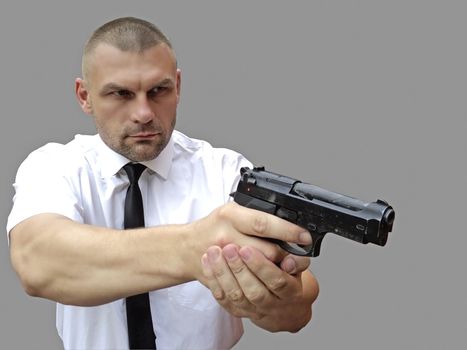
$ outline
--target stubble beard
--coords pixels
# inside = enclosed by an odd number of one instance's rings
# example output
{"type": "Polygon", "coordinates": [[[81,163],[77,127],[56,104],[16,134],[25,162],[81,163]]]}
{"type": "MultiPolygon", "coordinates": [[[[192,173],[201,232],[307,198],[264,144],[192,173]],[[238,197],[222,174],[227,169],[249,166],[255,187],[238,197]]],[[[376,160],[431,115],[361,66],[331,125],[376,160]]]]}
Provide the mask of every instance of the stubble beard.
{"type": "Polygon", "coordinates": [[[142,127],[138,130],[132,130],[126,129],[119,135],[110,135],[97,125],[96,126],[98,132],[105,144],[114,151],[119,154],[134,162],[148,161],[157,157],[167,145],[173,132],[176,122],[176,118],[174,118],[169,130],[165,130],[161,127],[151,125],[149,126],[142,127]],[[143,132],[158,133],[156,140],[142,140],[135,143],[129,143],[129,136],[138,132],[143,132]]]}

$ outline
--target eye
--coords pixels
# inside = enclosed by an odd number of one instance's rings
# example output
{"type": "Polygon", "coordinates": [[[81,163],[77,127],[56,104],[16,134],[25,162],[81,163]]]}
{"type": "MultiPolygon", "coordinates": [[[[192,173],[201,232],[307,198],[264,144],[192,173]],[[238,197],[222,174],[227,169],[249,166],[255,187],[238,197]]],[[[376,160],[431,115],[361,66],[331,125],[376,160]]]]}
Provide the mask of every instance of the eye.
{"type": "Polygon", "coordinates": [[[148,91],[148,97],[153,98],[157,97],[158,96],[162,95],[169,90],[169,88],[165,86],[158,86],[148,91]]]}
{"type": "Polygon", "coordinates": [[[111,94],[119,98],[126,99],[128,99],[132,97],[133,95],[134,94],[130,91],[122,89],[123,90],[118,90],[111,92],[111,94]]]}

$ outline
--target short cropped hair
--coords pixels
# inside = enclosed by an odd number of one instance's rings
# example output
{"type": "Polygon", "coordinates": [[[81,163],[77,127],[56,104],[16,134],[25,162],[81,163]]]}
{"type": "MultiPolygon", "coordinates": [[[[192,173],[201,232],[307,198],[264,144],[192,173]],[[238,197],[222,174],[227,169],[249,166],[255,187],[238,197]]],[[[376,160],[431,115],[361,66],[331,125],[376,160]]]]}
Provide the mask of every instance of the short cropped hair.
{"type": "Polygon", "coordinates": [[[89,56],[98,45],[102,43],[108,44],[122,51],[136,52],[140,53],[147,49],[162,43],[164,43],[172,49],[172,44],[157,26],[147,21],[133,17],[118,18],[106,23],[94,31],[86,43],[84,48],[82,62],[82,73],[85,78],[88,70],[87,60],[89,56]]]}

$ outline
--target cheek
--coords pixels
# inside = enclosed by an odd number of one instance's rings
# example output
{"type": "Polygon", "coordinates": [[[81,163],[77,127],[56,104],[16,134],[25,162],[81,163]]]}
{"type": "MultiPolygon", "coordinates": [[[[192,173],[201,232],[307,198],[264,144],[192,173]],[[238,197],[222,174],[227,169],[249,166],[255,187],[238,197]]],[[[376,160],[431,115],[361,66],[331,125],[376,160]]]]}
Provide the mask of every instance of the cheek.
{"type": "Polygon", "coordinates": [[[125,114],[125,110],[124,106],[116,105],[113,103],[101,103],[95,106],[94,111],[94,117],[96,125],[98,125],[102,128],[109,129],[117,129],[119,124],[120,125],[124,122],[123,117],[125,114]]]}
{"type": "Polygon", "coordinates": [[[169,103],[163,104],[165,105],[161,107],[158,114],[156,111],[156,115],[159,114],[160,121],[168,128],[173,127],[176,119],[177,105],[175,97],[174,100],[169,103]]]}
{"type": "Polygon", "coordinates": [[[100,116],[94,118],[95,120],[95,124],[98,131],[103,137],[110,138],[114,138],[120,134],[119,127],[119,123],[116,118],[108,118],[100,116]]]}

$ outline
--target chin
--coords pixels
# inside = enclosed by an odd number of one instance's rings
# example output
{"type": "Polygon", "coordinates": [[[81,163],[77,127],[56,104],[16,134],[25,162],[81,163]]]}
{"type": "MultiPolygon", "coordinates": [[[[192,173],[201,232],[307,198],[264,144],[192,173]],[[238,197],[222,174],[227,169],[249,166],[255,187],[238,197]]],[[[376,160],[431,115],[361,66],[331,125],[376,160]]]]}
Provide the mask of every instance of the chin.
{"type": "Polygon", "coordinates": [[[162,145],[164,146],[157,145],[157,147],[151,146],[153,147],[148,147],[144,145],[142,145],[138,147],[134,147],[130,149],[128,153],[123,155],[129,159],[135,162],[138,162],[149,161],[156,158],[162,151],[165,148],[166,144],[162,145]]]}

